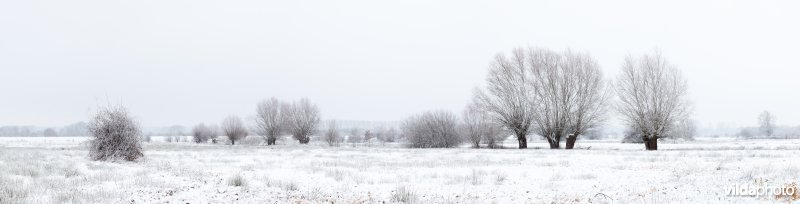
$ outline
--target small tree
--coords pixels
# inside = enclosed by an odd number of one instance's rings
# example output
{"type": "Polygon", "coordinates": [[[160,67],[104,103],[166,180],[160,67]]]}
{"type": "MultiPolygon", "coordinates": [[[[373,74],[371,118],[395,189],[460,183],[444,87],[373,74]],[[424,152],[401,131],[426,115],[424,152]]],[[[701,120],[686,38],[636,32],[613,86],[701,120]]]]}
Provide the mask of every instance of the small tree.
{"type": "Polygon", "coordinates": [[[480,110],[479,110],[472,104],[467,106],[462,115],[462,120],[463,120],[461,129],[463,132],[462,134],[465,138],[471,144],[473,148],[479,148],[485,133],[485,118],[480,110]]]}
{"type": "Polygon", "coordinates": [[[106,160],[123,159],[129,161],[135,160],[144,156],[140,141],[141,135],[139,124],[130,116],[125,108],[120,105],[115,107],[105,107],[100,109],[94,116],[88,126],[89,133],[93,138],[90,143],[90,151],[89,155],[92,160],[106,160]]]}
{"type": "Polygon", "coordinates": [[[470,142],[473,148],[479,148],[482,142],[490,148],[497,148],[501,147],[500,142],[505,139],[508,135],[503,131],[502,126],[492,121],[486,113],[481,111],[475,104],[471,104],[466,107],[462,116],[462,134],[465,140],[470,142]]]}
{"type": "Polygon", "coordinates": [[[411,117],[406,120],[403,129],[408,138],[410,147],[415,148],[447,148],[457,146],[461,141],[456,127],[457,125],[457,119],[455,115],[450,112],[444,111],[435,111],[431,112],[426,112],[420,115],[411,117]]]}
{"type": "Polygon", "coordinates": [[[215,133],[209,127],[202,123],[197,125],[192,129],[193,141],[196,143],[205,143],[215,135],[215,133]]]}
{"type": "Polygon", "coordinates": [[[223,133],[226,135],[231,142],[231,145],[235,145],[235,141],[242,139],[247,136],[247,131],[243,124],[242,120],[236,116],[230,116],[224,120],[221,125],[223,133]]]}
{"type": "Polygon", "coordinates": [[[343,140],[339,132],[338,127],[335,120],[332,120],[328,122],[327,127],[328,125],[327,130],[324,134],[323,136],[323,140],[330,146],[338,146],[342,141],[343,140]]]}
{"type": "Polygon", "coordinates": [[[771,112],[767,111],[763,111],[759,116],[758,121],[759,119],[760,130],[764,136],[769,137],[771,137],[774,133],[776,120],[774,115],[771,112]]]}

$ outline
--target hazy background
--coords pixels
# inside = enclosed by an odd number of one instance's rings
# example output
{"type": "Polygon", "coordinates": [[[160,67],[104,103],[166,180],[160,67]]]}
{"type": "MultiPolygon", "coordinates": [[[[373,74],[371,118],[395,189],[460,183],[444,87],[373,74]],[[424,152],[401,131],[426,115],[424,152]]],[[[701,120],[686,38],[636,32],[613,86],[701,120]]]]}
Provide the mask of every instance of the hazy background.
{"type": "Polygon", "coordinates": [[[473,87],[482,85],[493,55],[521,46],[537,46],[560,50],[568,48],[589,52],[597,58],[608,79],[615,76],[625,56],[660,49],[665,57],[684,71],[695,107],[694,116],[702,126],[756,126],[756,116],[763,110],[771,110],[777,117],[779,125],[800,125],[798,84],[800,36],[800,3],[793,1],[409,1],[209,1],[202,0],[87,1],[28,0],[24,1],[0,1],[0,125],[59,126],[88,119],[93,108],[110,102],[125,104],[145,126],[190,125],[201,122],[217,123],[230,113],[246,117],[253,115],[257,101],[273,96],[287,101],[307,97],[319,106],[325,119],[397,121],[424,110],[445,109],[460,112],[470,99],[473,87]]]}

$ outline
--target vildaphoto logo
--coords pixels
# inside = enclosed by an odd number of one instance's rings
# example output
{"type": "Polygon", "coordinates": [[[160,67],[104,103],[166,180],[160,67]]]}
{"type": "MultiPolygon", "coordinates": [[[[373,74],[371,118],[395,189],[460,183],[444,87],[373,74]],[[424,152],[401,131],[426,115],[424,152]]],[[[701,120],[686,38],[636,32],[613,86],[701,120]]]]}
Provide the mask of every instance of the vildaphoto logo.
{"type": "Polygon", "coordinates": [[[735,196],[741,196],[764,197],[768,196],[773,197],[792,196],[797,195],[797,188],[792,185],[768,186],[759,186],[747,184],[735,184],[724,188],[728,195],[735,196]]]}

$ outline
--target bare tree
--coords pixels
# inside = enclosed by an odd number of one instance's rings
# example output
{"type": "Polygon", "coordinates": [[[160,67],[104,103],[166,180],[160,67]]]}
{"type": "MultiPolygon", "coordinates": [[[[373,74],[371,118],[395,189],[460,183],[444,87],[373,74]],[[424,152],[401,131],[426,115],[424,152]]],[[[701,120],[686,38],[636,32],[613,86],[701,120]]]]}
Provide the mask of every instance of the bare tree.
{"type": "Polygon", "coordinates": [[[320,115],[318,107],[315,105],[310,103],[308,99],[304,98],[295,102],[294,102],[286,108],[287,120],[287,127],[289,131],[293,136],[296,139],[302,144],[308,144],[310,141],[310,136],[318,131],[318,128],[320,120],[320,115]]]}
{"type": "Polygon", "coordinates": [[[499,53],[491,65],[487,81],[486,92],[480,89],[476,89],[473,99],[479,110],[483,111],[488,113],[490,118],[501,124],[515,135],[518,141],[518,146],[521,150],[527,148],[527,137],[533,121],[534,112],[530,95],[530,74],[531,69],[527,65],[525,53],[523,49],[514,49],[511,58],[499,53]]]}
{"type": "Polygon", "coordinates": [[[563,55],[562,66],[565,73],[567,87],[570,86],[567,96],[568,100],[568,106],[567,138],[566,149],[571,149],[573,148],[578,136],[585,134],[590,130],[598,128],[608,110],[609,88],[595,59],[585,53],[575,53],[568,50],[563,55]]]}
{"type": "Polygon", "coordinates": [[[224,134],[231,141],[231,145],[235,145],[235,141],[245,138],[247,135],[247,131],[243,124],[242,120],[237,116],[229,116],[222,122],[221,127],[224,134]]]}
{"type": "Polygon", "coordinates": [[[500,142],[508,136],[506,132],[502,130],[502,127],[489,118],[489,116],[484,112],[480,111],[475,104],[471,104],[466,107],[462,116],[462,128],[459,128],[463,131],[462,136],[470,143],[473,148],[479,148],[481,143],[485,144],[490,148],[496,148],[501,147],[500,142]]]}
{"type": "Polygon", "coordinates": [[[759,128],[763,135],[767,137],[771,137],[774,133],[776,120],[774,115],[771,112],[767,111],[763,111],[759,116],[758,118],[759,122],[759,128]]]}
{"type": "Polygon", "coordinates": [[[90,151],[89,155],[92,160],[106,160],[123,159],[128,161],[132,161],[144,156],[140,141],[141,135],[141,129],[138,123],[130,116],[125,108],[120,105],[115,107],[102,107],[93,117],[88,126],[89,133],[93,138],[90,143],[90,151]]]}
{"type": "Polygon", "coordinates": [[[258,104],[257,108],[257,112],[255,120],[256,128],[256,132],[264,138],[268,145],[274,145],[284,129],[286,116],[285,108],[283,107],[288,105],[279,101],[275,97],[265,100],[258,104]]]}
{"type": "Polygon", "coordinates": [[[558,53],[550,50],[538,48],[528,48],[526,55],[526,60],[531,68],[531,75],[528,81],[531,92],[530,98],[535,109],[534,124],[539,135],[545,137],[552,148],[559,148],[562,138],[567,137],[567,149],[572,149],[578,137],[599,124],[605,115],[608,96],[608,89],[598,65],[592,57],[585,53],[579,53],[568,50],[562,53],[558,53]]]}
{"type": "Polygon", "coordinates": [[[530,67],[530,74],[528,82],[531,96],[529,96],[534,112],[533,117],[535,129],[538,134],[546,139],[552,149],[560,148],[560,142],[568,128],[570,104],[569,92],[571,92],[573,87],[568,85],[569,82],[565,76],[570,73],[567,73],[562,69],[561,62],[561,57],[559,53],[545,49],[529,48],[524,55],[526,62],[530,67]]]}
{"type": "Polygon", "coordinates": [[[690,114],[689,103],[686,97],[687,93],[687,83],[678,69],[670,65],[657,51],[654,55],[644,55],[638,58],[630,56],[625,59],[621,73],[616,80],[616,89],[620,102],[617,107],[618,112],[622,115],[625,121],[637,131],[641,136],[647,150],[657,150],[657,140],[662,137],[674,127],[675,123],[690,114]]]}
{"type": "Polygon", "coordinates": [[[193,127],[192,132],[193,137],[193,141],[196,143],[205,143],[215,135],[211,128],[210,128],[204,124],[201,123],[193,127]]]}
{"type": "Polygon", "coordinates": [[[323,136],[323,140],[330,146],[338,146],[343,140],[339,132],[339,129],[337,125],[335,120],[330,120],[327,125],[327,129],[324,134],[323,136]]]}
{"type": "Polygon", "coordinates": [[[403,127],[404,134],[407,134],[410,147],[415,148],[445,148],[457,146],[461,141],[456,127],[457,123],[457,119],[455,115],[450,112],[444,111],[434,111],[432,112],[426,112],[420,115],[411,117],[406,120],[403,127]]]}
{"type": "Polygon", "coordinates": [[[473,148],[479,148],[481,141],[484,137],[486,127],[487,119],[484,113],[479,110],[474,104],[470,104],[464,109],[462,116],[462,128],[460,128],[463,132],[462,134],[465,138],[470,143],[473,148]]]}

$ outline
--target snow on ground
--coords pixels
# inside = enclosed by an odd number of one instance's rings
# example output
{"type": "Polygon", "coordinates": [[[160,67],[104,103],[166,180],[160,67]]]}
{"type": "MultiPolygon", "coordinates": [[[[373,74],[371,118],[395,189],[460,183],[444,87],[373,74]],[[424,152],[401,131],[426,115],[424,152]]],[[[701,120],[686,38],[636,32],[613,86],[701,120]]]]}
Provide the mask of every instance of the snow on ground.
{"type": "Polygon", "coordinates": [[[579,141],[578,150],[549,150],[544,142],[529,143],[530,149],[405,149],[396,144],[374,144],[370,146],[343,144],[339,147],[328,147],[322,144],[301,145],[292,143],[275,146],[172,143],[157,140],[144,144],[145,158],[137,162],[100,162],[87,160],[86,138],[0,138],[0,203],[332,203],[393,203],[402,202],[425,203],[734,203],[777,202],[776,197],[729,196],[725,188],[735,185],[777,186],[800,181],[800,140],[703,140],[679,144],[659,143],[659,151],[644,151],[642,144],[621,144],[615,141],[579,141]]]}

